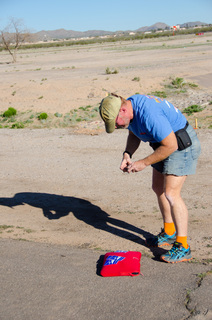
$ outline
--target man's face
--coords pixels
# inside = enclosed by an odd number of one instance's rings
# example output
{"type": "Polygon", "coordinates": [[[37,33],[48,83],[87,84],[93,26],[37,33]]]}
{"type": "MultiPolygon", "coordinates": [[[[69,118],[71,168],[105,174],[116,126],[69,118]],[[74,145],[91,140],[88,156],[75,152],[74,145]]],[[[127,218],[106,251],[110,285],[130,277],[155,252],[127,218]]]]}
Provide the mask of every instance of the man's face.
{"type": "Polygon", "coordinates": [[[117,130],[119,128],[127,128],[129,126],[130,120],[129,114],[128,110],[121,108],[118,115],[116,119],[116,126],[117,130]]]}

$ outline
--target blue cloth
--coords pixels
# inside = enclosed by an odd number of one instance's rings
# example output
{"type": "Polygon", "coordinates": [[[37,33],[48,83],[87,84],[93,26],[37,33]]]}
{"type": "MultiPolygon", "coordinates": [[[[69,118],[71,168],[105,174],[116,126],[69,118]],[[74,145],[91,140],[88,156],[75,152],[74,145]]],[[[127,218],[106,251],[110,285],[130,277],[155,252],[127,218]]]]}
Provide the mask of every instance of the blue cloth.
{"type": "Polygon", "coordinates": [[[160,142],[169,135],[172,131],[176,132],[176,131],[185,127],[187,121],[184,115],[175,107],[171,103],[166,100],[153,96],[145,95],[141,95],[137,94],[132,96],[127,99],[131,101],[133,109],[133,120],[130,124],[128,128],[131,131],[141,140],[145,142],[151,142],[153,143],[160,142]]]}

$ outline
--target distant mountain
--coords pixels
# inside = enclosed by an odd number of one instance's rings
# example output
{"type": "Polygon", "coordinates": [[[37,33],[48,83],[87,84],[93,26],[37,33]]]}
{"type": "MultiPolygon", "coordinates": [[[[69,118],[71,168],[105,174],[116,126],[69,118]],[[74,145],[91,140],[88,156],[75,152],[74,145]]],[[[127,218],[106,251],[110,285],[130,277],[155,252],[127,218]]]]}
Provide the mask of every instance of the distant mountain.
{"type": "Polygon", "coordinates": [[[196,26],[204,26],[208,24],[198,21],[195,22],[189,22],[182,24],[180,24],[180,28],[192,28],[196,26]]]}
{"type": "MultiPolygon", "coordinates": [[[[133,30],[122,31],[120,30],[115,32],[100,30],[93,30],[83,31],[85,32],[70,30],[60,29],[47,31],[43,30],[34,34],[34,38],[35,37],[37,41],[47,41],[65,39],[81,38],[92,37],[102,36],[113,35],[118,35],[120,34],[134,32],[134,33],[139,32],[145,32],[161,30],[169,30],[170,26],[166,24],[161,22],[158,22],[150,26],[145,26],[133,31],[133,30]]],[[[208,24],[198,21],[194,22],[188,22],[180,25],[181,28],[191,28],[197,26],[204,26],[208,25],[208,24]]]]}
{"type": "Polygon", "coordinates": [[[164,23],[159,22],[154,24],[150,26],[148,26],[142,27],[134,31],[137,32],[146,32],[150,31],[161,30],[170,29],[170,26],[164,23]]]}
{"type": "Polygon", "coordinates": [[[100,30],[89,30],[84,32],[78,31],[68,30],[63,29],[59,29],[55,30],[47,31],[43,30],[34,34],[38,40],[44,40],[60,39],[64,39],[79,38],[84,37],[82,38],[89,37],[93,37],[107,35],[114,34],[113,32],[100,30]]]}

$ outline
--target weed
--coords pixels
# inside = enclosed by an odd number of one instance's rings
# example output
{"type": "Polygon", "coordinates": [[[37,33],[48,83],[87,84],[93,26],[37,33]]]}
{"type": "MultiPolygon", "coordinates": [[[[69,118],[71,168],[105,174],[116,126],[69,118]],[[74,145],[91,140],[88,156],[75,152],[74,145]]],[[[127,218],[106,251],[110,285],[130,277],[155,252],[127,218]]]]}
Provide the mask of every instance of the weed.
{"type": "Polygon", "coordinates": [[[48,117],[47,113],[40,113],[42,114],[38,115],[38,119],[40,120],[44,120],[48,118],[48,117]]]}
{"type": "Polygon", "coordinates": [[[7,225],[0,225],[0,229],[6,230],[7,229],[12,228],[15,226],[7,225]]]}
{"type": "Polygon", "coordinates": [[[201,111],[205,109],[206,108],[199,105],[193,105],[191,106],[190,106],[184,109],[183,110],[182,112],[187,114],[189,116],[193,114],[194,113],[200,112],[201,111]]]}
{"type": "Polygon", "coordinates": [[[31,233],[36,232],[34,230],[30,229],[24,229],[24,232],[29,233],[31,233]]]}
{"type": "Polygon", "coordinates": [[[178,77],[174,79],[173,79],[171,83],[173,87],[179,89],[177,88],[182,88],[185,84],[184,79],[179,77],[178,77]]]}
{"type": "Polygon", "coordinates": [[[107,75],[108,74],[111,74],[111,71],[109,67],[107,67],[105,71],[107,75]]]}
{"type": "Polygon", "coordinates": [[[24,124],[22,122],[18,123],[19,122],[12,124],[12,127],[10,128],[15,129],[23,129],[24,128],[24,124]]]}
{"type": "Polygon", "coordinates": [[[166,98],[167,96],[166,92],[164,91],[155,91],[150,94],[161,98],[166,98]]]}
{"type": "Polygon", "coordinates": [[[134,81],[140,82],[138,81],[140,81],[140,77],[135,77],[131,80],[134,81]]]}
{"type": "Polygon", "coordinates": [[[191,88],[195,88],[199,86],[198,85],[194,83],[186,82],[185,81],[183,78],[177,77],[175,78],[170,78],[170,83],[166,85],[165,84],[165,88],[173,90],[174,88],[177,92],[178,93],[184,93],[188,90],[185,89],[189,87],[191,88]]]}
{"type": "Polygon", "coordinates": [[[16,109],[15,109],[11,107],[9,108],[8,109],[8,110],[3,113],[3,117],[8,118],[9,117],[13,117],[11,116],[16,115],[17,112],[16,109]]]}
{"type": "Polygon", "coordinates": [[[13,97],[16,93],[16,92],[15,90],[12,94],[13,97]]]}
{"type": "Polygon", "coordinates": [[[53,115],[56,117],[57,117],[61,118],[62,116],[63,115],[57,112],[53,115]]]}
{"type": "Polygon", "coordinates": [[[12,123],[16,121],[15,117],[13,116],[12,115],[9,119],[5,119],[9,122],[7,123],[12,123]]]}
{"type": "Polygon", "coordinates": [[[188,86],[192,88],[194,88],[198,87],[198,85],[194,83],[188,83],[188,86]]]}
{"type": "Polygon", "coordinates": [[[29,124],[33,123],[33,120],[27,119],[29,120],[24,121],[25,124],[29,124]]]}
{"type": "Polygon", "coordinates": [[[79,107],[79,111],[80,110],[86,111],[89,110],[92,106],[89,105],[85,107],[79,107]]]}
{"type": "Polygon", "coordinates": [[[94,247],[93,249],[97,251],[102,251],[104,250],[100,247],[94,247]]]}
{"type": "Polygon", "coordinates": [[[204,262],[208,264],[211,263],[212,263],[212,259],[210,258],[206,259],[203,259],[204,262]]]}
{"type": "Polygon", "coordinates": [[[41,96],[37,99],[43,99],[43,96],[41,96]]]}
{"type": "Polygon", "coordinates": [[[120,72],[116,69],[112,70],[114,71],[110,70],[110,69],[108,66],[105,71],[107,75],[108,74],[117,74],[120,72]]]}
{"type": "Polygon", "coordinates": [[[128,210],[125,212],[129,214],[134,214],[135,212],[128,210]]]}

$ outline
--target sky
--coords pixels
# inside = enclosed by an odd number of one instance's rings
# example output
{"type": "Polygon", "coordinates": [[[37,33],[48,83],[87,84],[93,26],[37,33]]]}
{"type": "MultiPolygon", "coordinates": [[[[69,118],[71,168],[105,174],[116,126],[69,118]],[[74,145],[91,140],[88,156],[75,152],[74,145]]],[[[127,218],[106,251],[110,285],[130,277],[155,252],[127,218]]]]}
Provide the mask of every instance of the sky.
{"type": "Polygon", "coordinates": [[[9,18],[22,19],[24,26],[31,32],[37,32],[43,30],[51,30],[62,29],[78,31],[96,30],[115,31],[122,30],[122,31],[139,29],[140,27],[152,25],[157,22],[162,22],[171,26],[188,22],[199,21],[212,24],[212,0],[109,0],[105,1],[97,0],[0,0],[0,30],[3,30],[9,23],[9,18]]]}

